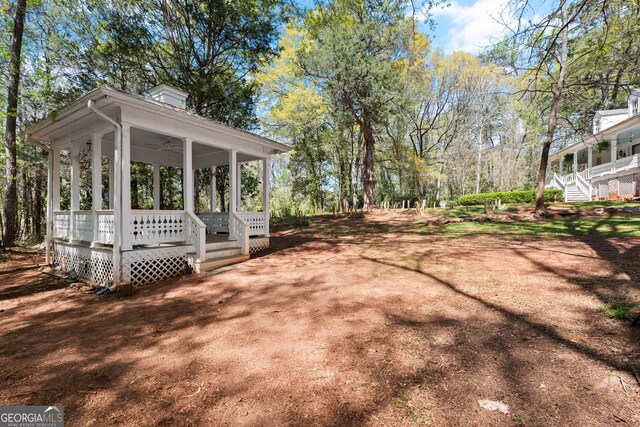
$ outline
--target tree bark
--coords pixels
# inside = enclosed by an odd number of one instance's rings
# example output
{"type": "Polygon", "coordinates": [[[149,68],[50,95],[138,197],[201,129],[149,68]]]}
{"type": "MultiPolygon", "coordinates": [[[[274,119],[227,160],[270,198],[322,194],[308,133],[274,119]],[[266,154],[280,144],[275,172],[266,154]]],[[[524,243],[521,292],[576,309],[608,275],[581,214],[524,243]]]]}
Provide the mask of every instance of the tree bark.
{"type": "Polygon", "coordinates": [[[17,115],[20,77],[22,44],[26,9],[26,0],[18,0],[16,10],[12,39],[7,87],[7,112],[5,128],[5,151],[6,155],[5,170],[6,185],[5,189],[4,214],[5,226],[3,232],[3,246],[12,246],[15,242],[18,232],[17,196],[17,115]]]}
{"type": "Polygon", "coordinates": [[[554,136],[557,123],[557,116],[559,105],[561,100],[565,82],[565,77],[568,54],[568,30],[566,0],[561,0],[561,14],[562,36],[561,49],[559,61],[559,74],[553,92],[548,121],[548,127],[543,147],[537,179],[536,212],[540,214],[545,214],[544,195],[546,172],[548,161],[549,153],[554,136]]]}
{"type": "Polygon", "coordinates": [[[359,121],[360,129],[363,136],[363,162],[362,175],[363,197],[363,210],[369,210],[376,207],[375,192],[375,187],[376,183],[374,167],[375,159],[375,141],[373,133],[371,120],[365,113],[359,121]]]}

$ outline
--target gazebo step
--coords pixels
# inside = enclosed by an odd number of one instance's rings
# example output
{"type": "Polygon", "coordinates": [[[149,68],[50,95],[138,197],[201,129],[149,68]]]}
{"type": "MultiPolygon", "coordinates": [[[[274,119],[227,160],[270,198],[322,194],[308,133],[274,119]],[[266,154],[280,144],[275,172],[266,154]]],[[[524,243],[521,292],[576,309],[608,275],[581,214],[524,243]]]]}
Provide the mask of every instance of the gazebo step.
{"type": "Polygon", "coordinates": [[[206,260],[211,260],[230,256],[234,256],[241,255],[241,249],[237,247],[233,247],[229,248],[224,248],[211,250],[207,250],[206,255],[206,260]]]}
{"type": "Polygon", "coordinates": [[[200,270],[201,272],[213,270],[225,266],[243,262],[249,259],[251,257],[248,255],[234,255],[236,256],[231,256],[213,259],[205,261],[200,264],[200,270]]]}
{"type": "Polygon", "coordinates": [[[206,244],[206,250],[208,251],[217,249],[232,248],[236,248],[241,246],[237,240],[227,240],[225,241],[218,241],[207,243],[206,244]]]}

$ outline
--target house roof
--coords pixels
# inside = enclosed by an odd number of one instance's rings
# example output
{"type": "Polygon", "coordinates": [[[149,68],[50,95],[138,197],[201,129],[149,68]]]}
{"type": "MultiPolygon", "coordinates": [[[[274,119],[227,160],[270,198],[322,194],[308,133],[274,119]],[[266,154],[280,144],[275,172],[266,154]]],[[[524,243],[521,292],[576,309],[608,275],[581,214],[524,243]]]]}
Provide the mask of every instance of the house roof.
{"type": "Polygon", "coordinates": [[[291,147],[254,133],[231,126],[209,118],[198,115],[188,110],[157,101],[141,95],[133,94],[109,87],[103,86],[89,92],[56,111],[51,113],[46,117],[29,126],[23,133],[36,140],[49,140],[48,136],[61,121],[72,114],[85,109],[89,100],[109,99],[121,104],[129,105],[138,108],[143,107],[159,113],[170,113],[171,116],[187,123],[203,126],[212,131],[229,134],[267,147],[278,153],[283,153],[291,150],[291,147]]]}
{"type": "Polygon", "coordinates": [[[612,116],[617,115],[628,114],[628,109],[615,109],[613,110],[600,110],[596,111],[596,115],[603,116],[612,116]]]}

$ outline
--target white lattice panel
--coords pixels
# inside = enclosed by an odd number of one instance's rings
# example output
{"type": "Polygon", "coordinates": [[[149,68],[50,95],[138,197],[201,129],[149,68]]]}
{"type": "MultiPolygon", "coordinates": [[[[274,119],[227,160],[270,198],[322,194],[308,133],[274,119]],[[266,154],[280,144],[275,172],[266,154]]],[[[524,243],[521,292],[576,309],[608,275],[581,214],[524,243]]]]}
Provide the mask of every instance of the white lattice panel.
{"type": "Polygon", "coordinates": [[[60,243],[55,243],[54,263],[64,271],[75,270],[78,276],[100,284],[113,279],[113,270],[112,253],[108,250],[101,250],[88,247],[71,245],[60,243]]]}
{"type": "Polygon", "coordinates": [[[136,285],[146,285],[161,281],[184,273],[185,266],[187,259],[186,246],[176,246],[172,247],[147,249],[124,252],[122,268],[124,281],[136,285]]]}
{"type": "Polygon", "coordinates": [[[255,253],[269,248],[269,238],[267,237],[261,237],[259,238],[251,238],[249,241],[249,247],[250,253],[255,253]]]}
{"type": "Polygon", "coordinates": [[[633,175],[626,175],[618,178],[618,185],[619,183],[618,192],[618,196],[623,197],[633,197],[635,193],[635,187],[633,177],[633,175]]]}
{"type": "Polygon", "coordinates": [[[619,179],[615,178],[614,179],[610,179],[608,182],[608,194],[609,198],[616,198],[618,195],[618,180],[619,179]]]}
{"type": "Polygon", "coordinates": [[[602,198],[608,198],[609,194],[608,185],[606,181],[600,181],[598,185],[599,193],[599,197],[602,198]]]}

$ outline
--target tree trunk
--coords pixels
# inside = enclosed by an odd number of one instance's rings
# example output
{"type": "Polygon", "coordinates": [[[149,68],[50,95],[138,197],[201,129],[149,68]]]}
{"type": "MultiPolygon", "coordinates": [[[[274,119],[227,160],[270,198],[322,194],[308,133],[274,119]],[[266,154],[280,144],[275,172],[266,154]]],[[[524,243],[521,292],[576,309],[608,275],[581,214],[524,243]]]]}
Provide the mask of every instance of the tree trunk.
{"type": "Polygon", "coordinates": [[[376,183],[374,167],[375,159],[375,140],[373,135],[372,124],[370,119],[365,113],[359,122],[361,131],[363,136],[363,161],[362,176],[363,198],[363,210],[369,210],[376,207],[375,192],[375,187],[376,183]]]}
{"type": "Polygon", "coordinates": [[[5,130],[5,151],[6,155],[5,170],[6,185],[5,189],[4,214],[5,226],[3,232],[3,243],[6,247],[14,245],[18,233],[17,202],[17,139],[16,135],[19,88],[22,44],[26,7],[26,0],[18,0],[16,10],[12,39],[7,87],[7,112],[5,130]]]}
{"type": "Polygon", "coordinates": [[[475,194],[480,193],[481,175],[482,167],[481,169],[482,156],[483,138],[482,127],[479,133],[479,140],[477,157],[476,172],[476,185],[475,194]]]}
{"type": "Polygon", "coordinates": [[[200,204],[200,196],[199,191],[200,185],[200,169],[195,169],[193,175],[193,180],[194,188],[193,193],[195,198],[194,201],[194,212],[199,212],[201,211],[200,204]]]}
{"type": "Polygon", "coordinates": [[[562,32],[562,39],[559,63],[559,73],[553,93],[548,121],[548,127],[543,147],[537,179],[536,212],[540,214],[545,214],[544,195],[546,172],[549,154],[557,123],[557,114],[564,86],[566,69],[568,54],[568,31],[566,1],[561,0],[562,32]]]}

